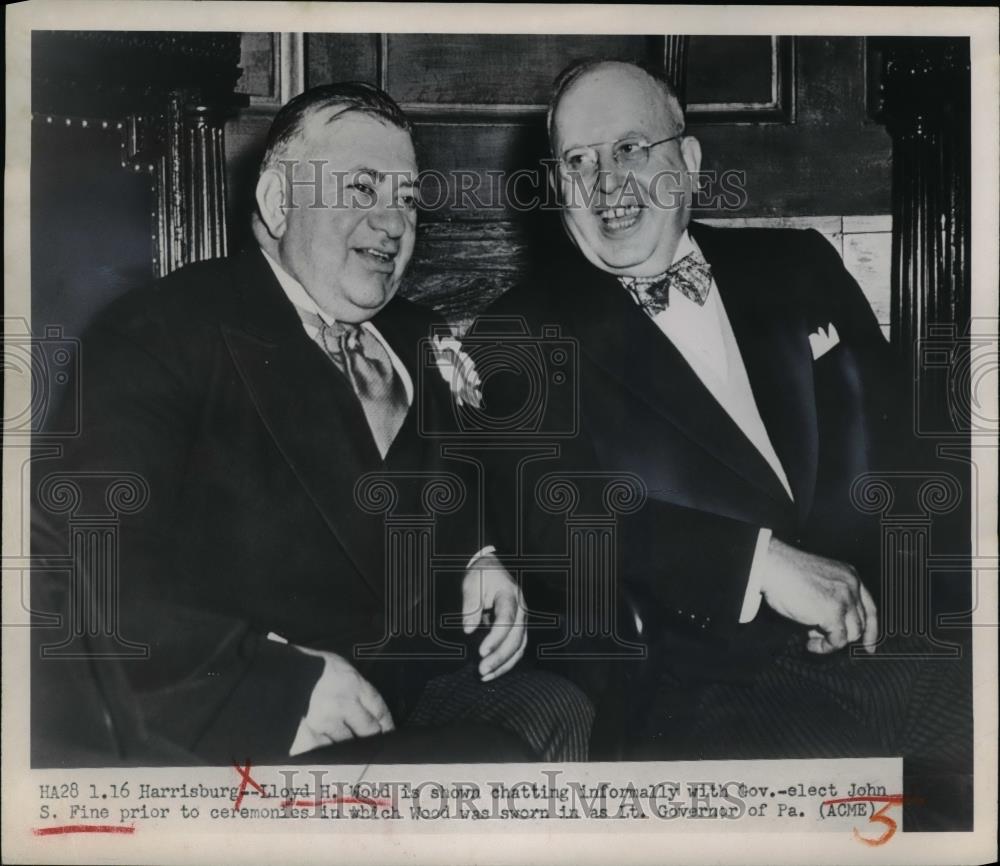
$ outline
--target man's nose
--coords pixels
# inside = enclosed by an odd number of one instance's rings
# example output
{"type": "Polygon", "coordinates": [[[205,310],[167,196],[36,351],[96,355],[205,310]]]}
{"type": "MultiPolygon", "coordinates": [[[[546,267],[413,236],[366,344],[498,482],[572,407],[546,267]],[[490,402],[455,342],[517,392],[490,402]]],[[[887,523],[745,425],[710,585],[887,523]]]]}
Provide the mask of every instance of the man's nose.
{"type": "Polygon", "coordinates": [[[373,208],[368,220],[372,227],[385,232],[390,238],[397,239],[403,235],[406,227],[406,221],[402,206],[391,202],[387,203],[378,202],[373,208]]]}
{"type": "Polygon", "coordinates": [[[616,161],[611,154],[602,154],[599,159],[598,168],[598,188],[601,193],[606,194],[614,192],[622,187],[625,181],[626,172],[616,161]]]}

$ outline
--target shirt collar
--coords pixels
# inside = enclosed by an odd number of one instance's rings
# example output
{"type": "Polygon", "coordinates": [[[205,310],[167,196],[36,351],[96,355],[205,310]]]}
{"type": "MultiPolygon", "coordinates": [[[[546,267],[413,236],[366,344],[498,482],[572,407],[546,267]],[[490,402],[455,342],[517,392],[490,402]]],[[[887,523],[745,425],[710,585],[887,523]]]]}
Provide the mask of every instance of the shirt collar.
{"type": "Polygon", "coordinates": [[[335,320],[318,306],[299,281],[292,276],[262,248],[261,251],[286,295],[291,302],[299,309],[317,315],[327,324],[333,324],[335,320]]]}
{"type": "Polygon", "coordinates": [[[693,252],[701,252],[687,230],[685,230],[679,240],[671,265],[675,264],[686,256],[693,252]]]}
{"type": "MultiPolygon", "coordinates": [[[[325,312],[318,306],[299,281],[290,275],[261,247],[263,254],[286,296],[300,310],[317,315],[328,325],[332,325],[337,320],[325,312]]],[[[368,321],[360,322],[360,327],[372,335],[382,344],[389,356],[394,368],[402,380],[407,397],[408,406],[413,404],[414,386],[408,371],[400,358],[378,330],[368,321]]],[[[307,333],[312,336],[315,329],[305,325],[307,333]]]]}

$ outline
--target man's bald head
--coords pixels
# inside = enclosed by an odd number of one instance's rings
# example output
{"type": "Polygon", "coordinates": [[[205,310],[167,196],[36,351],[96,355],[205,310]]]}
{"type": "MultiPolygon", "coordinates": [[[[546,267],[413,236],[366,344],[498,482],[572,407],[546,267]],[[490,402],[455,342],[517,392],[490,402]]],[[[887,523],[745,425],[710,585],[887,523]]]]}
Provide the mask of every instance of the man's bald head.
{"type": "Polygon", "coordinates": [[[615,61],[575,63],[556,80],[548,117],[550,142],[556,161],[551,177],[560,198],[565,228],[584,256],[599,268],[624,276],[651,276],[667,270],[690,218],[694,177],[700,169],[701,151],[696,139],[684,134],[684,116],[675,92],[663,78],[636,65],[615,61]]]}
{"type": "Polygon", "coordinates": [[[341,82],[314,87],[295,97],[279,110],[269,130],[259,170],[261,174],[270,169],[279,167],[282,161],[297,158],[310,135],[325,135],[325,128],[341,117],[354,113],[366,115],[413,136],[412,124],[392,98],[382,90],[363,82],[341,82]]]}
{"type": "Polygon", "coordinates": [[[557,114],[563,101],[571,92],[584,85],[593,85],[601,91],[611,90],[620,94],[625,88],[647,98],[653,104],[659,104],[679,130],[684,127],[684,114],[678,98],[672,86],[662,73],[656,70],[649,70],[636,64],[621,61],[599,60],[584,60],[572,64],[563,70],[554,83],[547,113],[547,128],[550,145],[555,156],[560,155],[556,139],[557,114]]]}

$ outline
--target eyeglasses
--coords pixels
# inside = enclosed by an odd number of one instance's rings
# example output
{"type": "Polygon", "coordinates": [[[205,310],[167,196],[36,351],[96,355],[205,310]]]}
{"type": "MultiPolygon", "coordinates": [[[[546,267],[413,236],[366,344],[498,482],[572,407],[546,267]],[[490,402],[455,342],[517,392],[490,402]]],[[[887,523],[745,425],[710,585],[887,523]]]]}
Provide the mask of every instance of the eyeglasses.
{"type": "Polygon", "coordinates": [[[643,138],[626,138],[611,142],[598,143],[570,148],[563,152],[559,162],[563,172],[577,174],[586,179],[591,179],[596,174],[599,161],[598,149],[611,144],[612,157],[616,165],[623,169],[638,170],[644,167],[648,162],[650,150],[654,147],[683,137],[685,133],[683,129],[676,134],[652,143],[643,138]]]}

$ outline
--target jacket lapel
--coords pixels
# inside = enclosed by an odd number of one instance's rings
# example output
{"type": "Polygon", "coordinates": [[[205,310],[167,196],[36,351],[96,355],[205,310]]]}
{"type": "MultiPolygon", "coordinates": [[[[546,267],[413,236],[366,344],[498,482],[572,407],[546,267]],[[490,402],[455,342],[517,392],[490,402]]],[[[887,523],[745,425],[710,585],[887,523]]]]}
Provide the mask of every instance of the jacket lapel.
{"type": "Polygon", "coordinates": [[[237,295],[240,299],[241,321],[223,327],[223,337],[252,401],[277,446],[346,553],[378,598],[383,595],[382,520],[362,512],[355,504],[353,487],[362,473],[379,469],[382,464],[360,406],[346,380],[306,335],[297,316],[259,250],[240,255],[235,272],[237,295]]]}
{"type": "Polygon", "coordinates": [[[448,386],[437,370],[427,366],[430,359],[422,356],[422,341],[430,337],[426,313],[416,313],[411,305],[404,301],[392,301],[371,322],[396,354],[409,373],[414,389],[414,397],[403,425],[393,442],[385,459],[385,469],[422,473],[429,476],[438,473],[455,473],[456,463],[445,458],[443,447],[445,437],[435,434],[454,429],[452,398],[448,386]]]}
{"type": "Polygon", "coordinates": [[[818,452],[818,437],[812,355],[808,340],[808,330],[795,307],[782,301],[791,293],[786,285],[778,291],[766,281],[788,278],[780,275],[775,262],[759,259],[759,249],[750,243],[737,250],[725,248],[725,232],[693,223],[690,231],[709,262],[745,366],[753,395],[768,435],[785,471],[794,496],[796,511],[800,518],[809,513],[815,492],[818,452]]]}
{"type": "Polygon", "coordinates": [[[571,304],[582,349],[592,360],[617,379],[635,397],[643,401],[686,435],[696,447],[700,447],[767,496],[771,508],[789,506],[787,494],[763,457],[706,388],[677,349],[631,299],[614,276],[590,268],[571,282],[571,304]]]}

